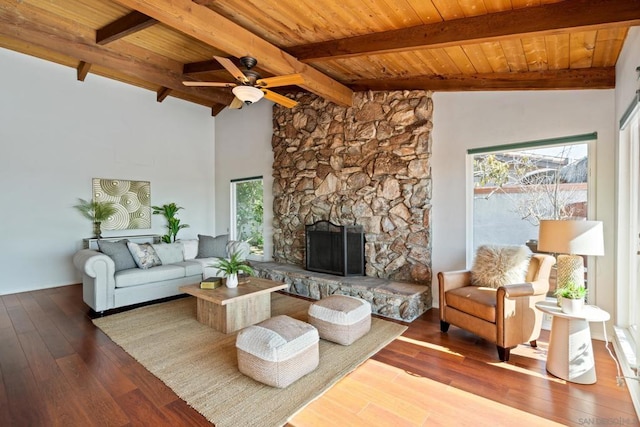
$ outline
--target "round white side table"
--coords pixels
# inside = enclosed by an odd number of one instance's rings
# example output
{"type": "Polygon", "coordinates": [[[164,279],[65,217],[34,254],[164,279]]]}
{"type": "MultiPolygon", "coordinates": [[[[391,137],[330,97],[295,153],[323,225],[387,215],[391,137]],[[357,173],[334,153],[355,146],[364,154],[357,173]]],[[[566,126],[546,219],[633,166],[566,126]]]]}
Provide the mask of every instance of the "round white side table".
{"type": "Polygon", "coordinates": [[[596,372],[589,326],[589,322],[603,322],[610,319],[609,313],[595,306],[586,305],[580,314],[567,314],[562,312],[555,302],[543,301],[535,304],[536,308],[552,316],[552,324],[546,364],[546,370],[554,376],[571,382],[583,384],[592,384],[596,382],[596,372]]]}

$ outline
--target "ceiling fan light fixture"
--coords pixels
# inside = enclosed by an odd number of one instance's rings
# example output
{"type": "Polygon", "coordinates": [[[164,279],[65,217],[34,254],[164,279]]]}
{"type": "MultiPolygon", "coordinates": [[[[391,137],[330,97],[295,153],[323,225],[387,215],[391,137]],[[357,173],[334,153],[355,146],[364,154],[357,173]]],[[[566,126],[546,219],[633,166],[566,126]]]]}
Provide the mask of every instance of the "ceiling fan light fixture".
{"type": "Polygon", "coordinates": [[[255,87],[251,86],[240,85],[235,87],[231,90],[235,96],[243,102],[248,105],[254,103],[258,101],[264,97],[264,93],[259,89],[255,87]]]}

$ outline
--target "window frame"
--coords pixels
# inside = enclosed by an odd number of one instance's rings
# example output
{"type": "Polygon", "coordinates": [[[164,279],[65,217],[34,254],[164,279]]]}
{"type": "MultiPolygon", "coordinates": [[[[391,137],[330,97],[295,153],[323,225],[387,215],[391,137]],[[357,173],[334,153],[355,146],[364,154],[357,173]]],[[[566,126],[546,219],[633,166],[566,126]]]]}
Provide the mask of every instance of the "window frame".
{"type": "MultiPolygon", "coordinates": [[[[262,185],[263,207],[264,209],[264,200],[265,196],[264,191],[264,180],[263,175],[243,178],[233,179],[230,182],[230,223],[229,236],[230,240],[238,240],[237,231],[237,213],[236,206],[237,198],[236,194],[237,185],[240,184],[255,181],[261,181],[262,185]]],[[[261,261],[265,260],[264,249],[264,243],[263,244],[263,253],[262,255],[251,253],[246,257],[250,260],[261,261]]],[[[262,232],[263,242],[264,242],[265,230],[264,212],[263,210],[262,225],[262,232]]]]}
{"type": "MultiPolygon", "coordinates": [[[[595,219],[597,200],[596,184],[597,158],[596,152],[597,148],[597,132],[592,133],[546,139],[469,149],[467,151],[466,162],[466,261],[467,269],[471,269],[474,257],[474,172],[473,167],[475,155],[530,149],[544,148],[562,145],[587,144],[588,168],[587,193],[587,219],[595,219]]],[[[588,261],[590,272],[587,276],[587,286],[590,290],[587,296],[587,303],[592,304],[597,300],[597,288],[594,281],[597,276],[597,265],[595,257],[589,256],[588,261]]]]}
{"type": "Polygon", "coordinates": [[[624,350],[625,357],[630,365],[640,365],[637,360],[640,353],[640,313],[638,313],[637,300],[640,295],[640,182],[640,90],[635,99],[625,113],[620,122],[618,151],[616,196],[617,200],[616,261],[616,314],[615,323],[625,337],[628,346],[624,350]]]}

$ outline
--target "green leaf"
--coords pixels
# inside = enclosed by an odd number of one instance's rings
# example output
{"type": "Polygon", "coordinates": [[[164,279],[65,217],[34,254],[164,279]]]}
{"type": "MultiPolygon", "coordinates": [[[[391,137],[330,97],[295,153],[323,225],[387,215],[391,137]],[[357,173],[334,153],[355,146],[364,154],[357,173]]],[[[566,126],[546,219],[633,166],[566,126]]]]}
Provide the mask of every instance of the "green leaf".
{"type": "Polygon", "coordinates": [[[153,210],[152,214],[160,214],[164,216],[167,220],[167,226],[168,234],[162,237],[164,242],[168,243],[175,242],[178,233],[181,229],[190,227],[186,224],[180,224],[180,219],[176,218],[175,216],[179,210],[184,209],[172,202],[172,203],[161,205],[163,206],[150,206],[153,210]]]}
{"type": "Polygon", "coordinates": [[[113,202],[108,202],[90,201],[78,198],[78,204],[72,206],[76,209],[86,218],[94,222],[102,222],[108,220],[110,216],[114,215],[118,210],[113,202]]]}
{"type": "Polygon", "coordinates": [[[584,299],[588,292],[588,290],[583,286],[570,281],[564,286],[556,288],[554,294],[556,297],[560,297],[572,299],[584,299]]]}
{"type": "Polygon", "coordinates": [[[215,267],[227,275],[235,274],[241,272],[251,275],[253,275],[254,271],[245,261],[240,259],[240,254],[236,252],[231,255],[229,259],[219,259],[210,266],[215,267]]]}

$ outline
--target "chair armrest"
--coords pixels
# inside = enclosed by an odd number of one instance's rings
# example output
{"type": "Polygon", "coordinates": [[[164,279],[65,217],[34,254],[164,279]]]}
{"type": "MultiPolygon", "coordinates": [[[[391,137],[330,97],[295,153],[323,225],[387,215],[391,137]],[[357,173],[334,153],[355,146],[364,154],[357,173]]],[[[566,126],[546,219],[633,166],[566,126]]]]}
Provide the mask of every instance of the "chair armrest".
{"type": "Polygon", "coordinates": [[[444,293],[450,290],[467,286],[471,285],[471,272],[467,270],[458,270],[460,271],[442,272],[438,273],[439,286],[444,293]]]}
{"type": "Polygon", "coordinates": [[[528,282],[517,284],[512,284],[503,286],[498,289],[498,298],[514,298],[528,296],[537,296],[546,294],[549,289],[549,278],[551,270],[555,260],[552,256],[541,254],[534,254],[531,259],[530,266],[527,278],[528,282]]]}
{"type": "Polygon", "coordinates": [[[445,313],[446,303],[445,293],[450,290],[464,287],[470,285],[471,281],[471,272],[467,270],[458,270],[460,271],[442,272],[438,272],[439,290],[439,305],[440,317],[442,321],[445,321],[446,317],[445,313]]]}
{"type": "Polygon", "coordinates": [[[498,297],[502,294],[507,298],[512,298],[537,295],[546,294],[548,287],[539,282],[533,282],[531,283],[513,284],[501,286],[498,290],[498,297]]]}
{"type": "Polygon", "coordinates": [[[73,263],[78,270],[88,275],[89,277],[96,278],[99,270],[101,272],[106,271],[109,275],[113,276],[115,272],[115,264],[112,258],[100,252],[89,249],[81,249],[73,256],[73,263]]]}
{"type": "Polygon", "coordinates": [[[82,273],[83,293],[83,301],[96,312],[101,312],[109,309],[114,308],[115,276],[115,263],[109,256],[93,250],[84,249],[77,252],[73,258],[73,262],[76,268],[82,273]]]}

